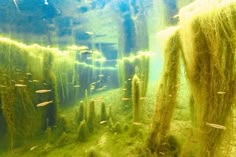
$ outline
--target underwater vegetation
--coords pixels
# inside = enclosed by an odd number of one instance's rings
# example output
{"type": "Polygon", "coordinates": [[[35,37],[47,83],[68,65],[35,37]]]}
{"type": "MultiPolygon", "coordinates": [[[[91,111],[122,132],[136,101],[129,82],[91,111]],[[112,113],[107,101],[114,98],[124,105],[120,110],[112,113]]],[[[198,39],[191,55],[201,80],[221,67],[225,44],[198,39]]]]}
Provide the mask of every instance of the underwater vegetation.
{"type": "Polygon", "coordinates": [[[123,22],[120,22],[119,52],[118,57],[123,60],[119,62],[119,77],[121,86],[127,91],[123,94],[125,98],[131,98],[132,93],[131,89],[132,87],[130,79],[131,80],[135,74],[142,76],[141,81],[142,79],[142,83],[143,89],[141,95],[144,97],[146,94],[148,84],[149,68],[149,57],[144,55],[140,55],[140,57],[135,58],[131,60],[128,58],[132,58],[132,55],[138,55],[139,52],[147,52],[149,48],[149,42],[147,25],[147,21],[145,16],[144,16],[143,1],[121,1],[118,3],[119,9],[119,15],[123,22]],[[138,74],[137,73],[137,68],[139,69],[138,74]],[[136,16],[136,19],[132,18],[136,16]],[[122,59],[126,57],[128,59],[122,59]]]}
{"type": "MultiPolygon", "coordinates": [[[[78,94],[81,97],[88,94],[87,90],[83,89],[77,90],[80,86],[78,83],[79,78],[77,72],[79,63],[75,61],[75,51],[68,52],[71,54],[64,54],[67,52],[62,52],[57,49],[41,47],[37,45],[27,46],[18,42],[5,38],[0,38],[0,78],[1,82],[0,87],[1,112],[2,116],[1,123],[2,121],[1,127],[4,123],[7,129],[2,133],[7,135],[6,141],[1,141],[7,143],[4,147],[11,149],[23,143],[29,142],[37,135],[44,131],[52,129],[53,134],[57,131],[58,135],[66,131],[65,127],[66,121],[60,115],[60,111],[59,107],[63,105],[65,102],[70,103],[75,102],[78,98],[78,94]],[[76,72],[76,76],[72,74],[76,72]]],[[[92,67],[81,63],[79,75],[88,69],[92,69],[92,67]]],[[[87,119],[87,114],[86,106],[84,106],[84,116],[80,113],[78,118],[78,123],[84,120],[85,116],[87,119]]],[[[93,120],[91,113],[90,116],[91,125],[93,120]]],[[[98,70],[102,73],[102,68],[98,70]]],[[[81,108],[79,112],[83,112],[81,108]]],[[[87,106],[87,100],[85,100],[87,106]]]]}
{"type": "Polygon", "coordinates": [[[133,121],[136,122],[140,122],[141,116],[140,118],[141,114],[141,104],[142,106],[141,102],[140,97],[141,99],[141,83],[139,77],[137,75],[134,75],[133,79],[132,77],[132,96],[133,110],[134,114],[133,112],[133,121]]]}
{"type": "Polygon", "coordinates": [[[176,86],[179,82],[179,69],[180,71],[179,55],[180,45],[178,32],[175,31],[172,36],[170,36],[166,42],[166,45],[164,49],[164,62],[161,81],[159,83],[156,99],[156,106],[154,111],[153,122],[153,129],[151,132],[147,141],[147,146],[151,151],[152,152],[164,152],[160,150],[156,150],[156,149],[160,149],[162,144],[167,142],[168,138],[167,138],[173,113],[177,102],[176,100],[177,96],[178,86],[176,86]]]}
{"type": "Polygon", "coordinates": [[[175,104],[177,91],[178,77],[179,57],[179,52],[181,52],[183,62],[186,72],[186,76],[192,98],[191,105],[192,105],[193,123],[189,136],[182,148],[180,156],[192,156],[201,157],[226,156],[230,146],[230,139],[232,127],[232,111],[235,100],[235,41],[235,13],[235,3],[231,3],[213,4],[221,7],[217,8],[209,8],[201,3],[196,3],[182,9],[179,14],[180,18],[180,27],[174,28],[166,43],[167,49],[164,49],[164,55],[163,84],[160,80],[159,91],[157,97],[156,107],[153,119],[153,129],[150,134],[147,143],[147,147],[153,152],[160,154],[164,153],[160,144],[168,139],[168,134],[170,126],[170,122],[175,104]],[[201,9],[197,11],[193,8],[197,5],[202,5],[201,9]],[[172,74],[170,83],[168,77],[172,74]],[[160,95],[167,93],[164,97],[160,95]],[[223,151],[222,147],[227,150],[223,151]]]}
{"type": "MultiPolygon", "coordinates": [[[[7,157],[27,156],[70,157],[76,156],[87,157],[119,157],[123,156],[134,157],[222,157],[235,156],[236,150],[235,136],[236,72],[236,59],[235,55],[236,47],[236,1],[197,1],[186,7],[183,7],[173,21],[169,19],[170,25],[177,20],[176,26],[170,27],[157,34],[162,40],[163,61],[160,79],[157,86],[148,85],[149,73],[153,69],[149,69],[150,54],[148,50],[149,44],[146,19],[143,17],[142,6],[143,1],[120,1],[121,32],[117,64],[117,70],[103,68],[105,58],[102,53],[96,50],[91,50],[86,46],[69,46],[63,50],[35,45],[28,46],[13,40],[1,37],[0,42],[0,144],[0,156],[7,157]],[[108,78],[106,74],[113,74],[117,72],[120,82],[120,88],[105,90],[109,88],[103,82],[108,78]]],[[[177,12],[178,5],[176,0],[171,7],[177,12]]],[[[162,1],[168,4],[172,1],[162,1]]]]}

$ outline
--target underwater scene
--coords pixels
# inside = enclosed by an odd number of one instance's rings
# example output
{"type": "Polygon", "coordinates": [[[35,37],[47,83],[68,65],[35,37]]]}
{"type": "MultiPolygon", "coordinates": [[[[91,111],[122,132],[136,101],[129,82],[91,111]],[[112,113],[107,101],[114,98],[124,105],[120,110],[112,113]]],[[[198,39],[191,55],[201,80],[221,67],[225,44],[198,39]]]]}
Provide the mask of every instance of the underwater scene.
{"type": "Polygon", "coordinates": [[[236,157],[236,0],[0,0],[0,157],[236,157]]]}

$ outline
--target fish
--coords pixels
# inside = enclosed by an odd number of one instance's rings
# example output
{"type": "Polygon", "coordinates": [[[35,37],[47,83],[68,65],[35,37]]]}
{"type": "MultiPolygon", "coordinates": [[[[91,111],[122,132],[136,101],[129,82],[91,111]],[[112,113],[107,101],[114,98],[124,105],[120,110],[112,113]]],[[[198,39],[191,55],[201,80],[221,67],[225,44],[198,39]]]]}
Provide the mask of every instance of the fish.
{"type": "Polygon", "coordinates": [[[92,54],[94,52],[91,50],[82,50],[81,49],[80,54],[92,54]]]}
{"type": "Polygon", "coordinates": [[[67,47],[71,50],[79,50],[79,51],[83,50],[87,50],[89,48],[86,46],[79,46],[73,45],[69,47],[67,47]]]}
{"type": "Polygon", "coordinates": [[[3,85],[0,85],[0,88],[5,88],[7,86],[3,85]]]}
{"type": "Polygon", "coordinates": [[[160,153],[159,154],[164,155],[166,154],[162,152],[158,152],[160,153]]]}
{"type": "Polygon", "coordinates": [[[21,72],[21,70],[19,69],[14,69],[18,72],[21,72]]]}
{"type": "Polygon", "coordinates": [[[74,85],[74,88],[79,88],[81,86],[79,85],[74,85]]]}
{"type": "Polygon", "coordinates": [[[31,76],[33,74],[29,73],[26,73],[27,76],[31,76]]]}
{"type": "Polygon", "coordinates": [[[35,93],[41,93],[39,94],[43,93],[47,93],[52,91],[47,89],[43,89],[41,90],[36,90],[35,93]]]}
{"type": "Polygon", "coordinates": [[[125,98],[125,97],[120,100],[125,101],[129,100],[129,98],[125,98]]]}
{"type": "Polygon", "coordinates": [[[89,48],[86,46],[80,46],[76,49],[81,50],[87,50],[89,48]]]}
{"type": "Polygon", "coordinates": [[[95,33],[91,32],[87,31],[89,32],[84,32],[89,35],[93,35],[95,33]]]}
{"type": "Polygon", "coordinates": [[[133,122],[133,125],[140,126],[144,124],[137,122],[133,122]]]}
{"type": "Polygon", "coordinates": [[[39,82],[39,80],[32,80],[32,82],[39,82]]]}
{"type": "Polygon", "coordinates": [[[217,94],[222,95],[226,94],[226,92],[222,91],[218,91],[217,94]]]}
{"type": "Polygon", "coordinates": [[[143,100],[144,100],[148,97],[141,97],[138,99],[143,100]]]}
{"type": "Polygon", "coordinates": [[[124,88],[121,90],[125,91],[128,89],[124,88]]]}
{"type": "Polygon", "coordinates": [[[31,151],[37,148],[39,146],[37,145],[32,147],[31,146],[30,151],[31,151]]]}
{"type": "Polygon", "coordinates": [[[15,84],[15,87],[26,87],[26,85],[22,84],[15,84]]]}
{"type": "Polygon", "coordinates": [[[101,74],[97,76],[100,77],[100,78],[105,76],[102,74],[101,74]]]}
{"type": "Polygon", "coordinates": [[[90,85],[90,89],[91,91],[95,90],[95,86],[94,85],[90,85]]]}
{"type": "Polygon", "coordinates": [[[19,80],[19,82],[23,83],[25,81],[23,80],[19,80]]]}
{"type": "Polygon", "coordinates": [[[207,125],[214,128],[219,129],[226,130],[226,127],[222,125],[210,123],[206,123],[206,125],[207,125]]]}
{"type": "Polygon", "coordinates": [[[107,121],[101,121],[98,123],[103,124],[107,123],[107,121]]]}
{"type": "Polygon", "coordinates": [[[53,101],[46,101],[41,103],[40,103],[35,106],[40,107],[45,106],[51,103],[53,103],[53,101]]]}
{"type": "Polygon", "coordinates": [[[101,91],[106,89],[108,87],[106,86],[102,86],[102,87],[97,89],[97,91],[101,91]]]}

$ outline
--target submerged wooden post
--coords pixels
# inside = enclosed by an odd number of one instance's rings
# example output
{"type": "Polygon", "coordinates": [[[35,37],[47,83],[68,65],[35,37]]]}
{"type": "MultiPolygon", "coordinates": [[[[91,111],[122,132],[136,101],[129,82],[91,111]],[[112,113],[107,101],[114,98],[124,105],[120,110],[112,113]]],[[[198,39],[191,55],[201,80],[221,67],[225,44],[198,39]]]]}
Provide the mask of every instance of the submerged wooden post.
{"type": "Polygon", "coordinates": [[[160,145],[162,145],[166,139],[166,137],[170,128],[170,125],[172,117],[176,104],[176,102],[178,87],[177,85],[179,81],[179,76],[180,64],[179,62],[180,48],[179,33],[177,29],[174,29],[174,31],[166,43],[164,50],[164,62],[162,76],[161,80],[159,84],[157,93],[155,109],[153,119],[153,127],[151,132],[148,137],[147,143],[147,147],[153,152],[157,152],[157,153],[161,151],[160,145]]]}
{"type": "Polygon", "coordinates": [[[227,3],[221,3],[214,1],[208,3],[203,2],[199,2],[181,10],[180,15],[180,20],[181,28],[180,32],[183,49],[183,54],[184,64],[186,68],[186,74],[191,93],[194,101],[194,118],[196,122],[194,122],[195,127],[191,130],[192,134],[183,148],[182,156],[187,157],[191,154],[194,157],[203,157],[228,156],[223,152],[222,145],[226,151],[230,146],[230,136],[229,131],[232,124],[232,107],[235,102],[236,82],[236,62],[235,58],[236,38],[236,29],[235,18],[236,6],[235,2],[231,1],[227,3]],[[224,144],[226,132],[229,139],[224,144]]]}

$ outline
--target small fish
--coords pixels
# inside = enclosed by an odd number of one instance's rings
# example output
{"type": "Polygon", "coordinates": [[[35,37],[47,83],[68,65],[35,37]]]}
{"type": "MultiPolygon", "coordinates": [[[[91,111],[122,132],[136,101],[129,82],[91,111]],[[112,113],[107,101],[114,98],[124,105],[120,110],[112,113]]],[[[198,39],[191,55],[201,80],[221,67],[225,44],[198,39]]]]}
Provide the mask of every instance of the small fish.
{"type": "Polygon", "coordinates": [[[103,124],[107,123],[107,121],[101,121],[98,123],[103,124]]]}
{"type": "Polygon", "coordinates": [[[121,89],[124,91],[127,91],[127,89],[125,88],[121,89]]]}
{"type": "Polygon", "coordinates": [[[39,82],[39,80],[32,80],[32,82],[39,82]]]}
{"type": "Polygon", "coordinates": [[[21,70],[19,69],[14,69],[18,72],[21,72],[21,70]]]}
{"type": "Polygon", "coordinates": [[[37,145],[32,147],[31,146],[30,151],[31,151],[37,148],[39,146],[37,145]]]}
{"type": "Polygon", "coordinates": [[[26,73],[27,76],[31,76],[33,74],[29,73],[26,73]]]}
{"type": "Polygon", "coordinates": [[[160,153],[159,154],[164,155],[166,154],[162,152],[158,152],[160,153]]]}
{"type": "Polygon", "coordinates": [[[86,46],[80,46],[76,48],[79,50],[87,50],[89,48],[86,46]]]}
{"type": "Polygon", "coordinates": [[[40,107],[45,106],[51,103],[53,103],[53,101],[46,101],[41,103],[40,103],[35,106],[40,107]]]}
{"type": "Polygon", "coordinates": [[[222,95],[226,94],[226,92],[220,91],[218,92],[217,93],[217,94],[222,95]]]}
{"type": "Polygon", "coordinates": [[[26,85],[22,84],[15,84],[15,87],[26,87],[26,85]]]}
{"type": "Polygon", "coordinates": [[[129,100],[129,98],[123,98],[120,100],[125,101],[129,100]]]}
{"type": "Polygon", "coordinates": [[[127,80],[131,81],[133,79],[130,78],[127,80]]]}
{"type": "Polygon", "coordinates": [[[92,54],[94,52],[91,50],[81,50],[80,53],[83,54],[92,54]]]}
{"type": "Polygon", "coordinates": [[[0,88],[5,88],[7,86],[3,85],[0,85],[0,88]]]}
{"type": "Polygon", "coordinates": [[[74,85],[74,88],[79,88],[81,86],[79,85],[74,85]]]}
{"type": "Polygon", "coordinates": [[[210,123],[207,123],[205,124],[211,127],[219,129],[226,130],[226,127],[222,125],[210,123]]]}
{"type": "Polygon", "coordinates": [[[93,35],[95,33],[91,32],[87,31],[89,32],[84,32],[89,35],[93,35]]]}
{"type": "Polygon", "coordinates": [[[30,80],[28,82],[32,83],[34,81],[30,80]]]}
{"type": "Polygon", "coordinates": [[[78,51],[83,50],[87,50],[89,48],[86,46],[77,46],[73,45],[69,47],[68,48],[68,49],[73,50],[80,50],[78,51]]]}
{"type": "Polygon", "coordinates": [[[140,97],[140,100],[144,100],[148,97],[140,97]]]}
{"type": "Polygon", "coordinates": [[[90,89],[92,92],[95,88],[95,86],[94,85],[90,85],[90,89]]]}
{"type": "Polygon", "coordinates": [[[47,93],[52,91],[51,90],[43,89],[41,90],[36,90],[35,93],[41,93],[39,94],[43,93],[47,93]]]}
{"type": "Polygon", "coordinates": [[[43,83],[43,85],[47,86],[48,84],[47,83],[43,83]]]}
{"type": "Polygon", "coordinates": [[[137,122],[133,122],[133,125],[140,126],[144,124],[137,122]]]}
{"type": "Polygon", "coordinates": [[[102,74],[101,74],[97,76],[101,78],[105,76],[102,74]]]}
{"type": "Polygon", "coordinates": [[[106,89],[108,87],[106,86],[102,86],[102,87],[97,89],[97,91],[101,91],[106,89]]]}

